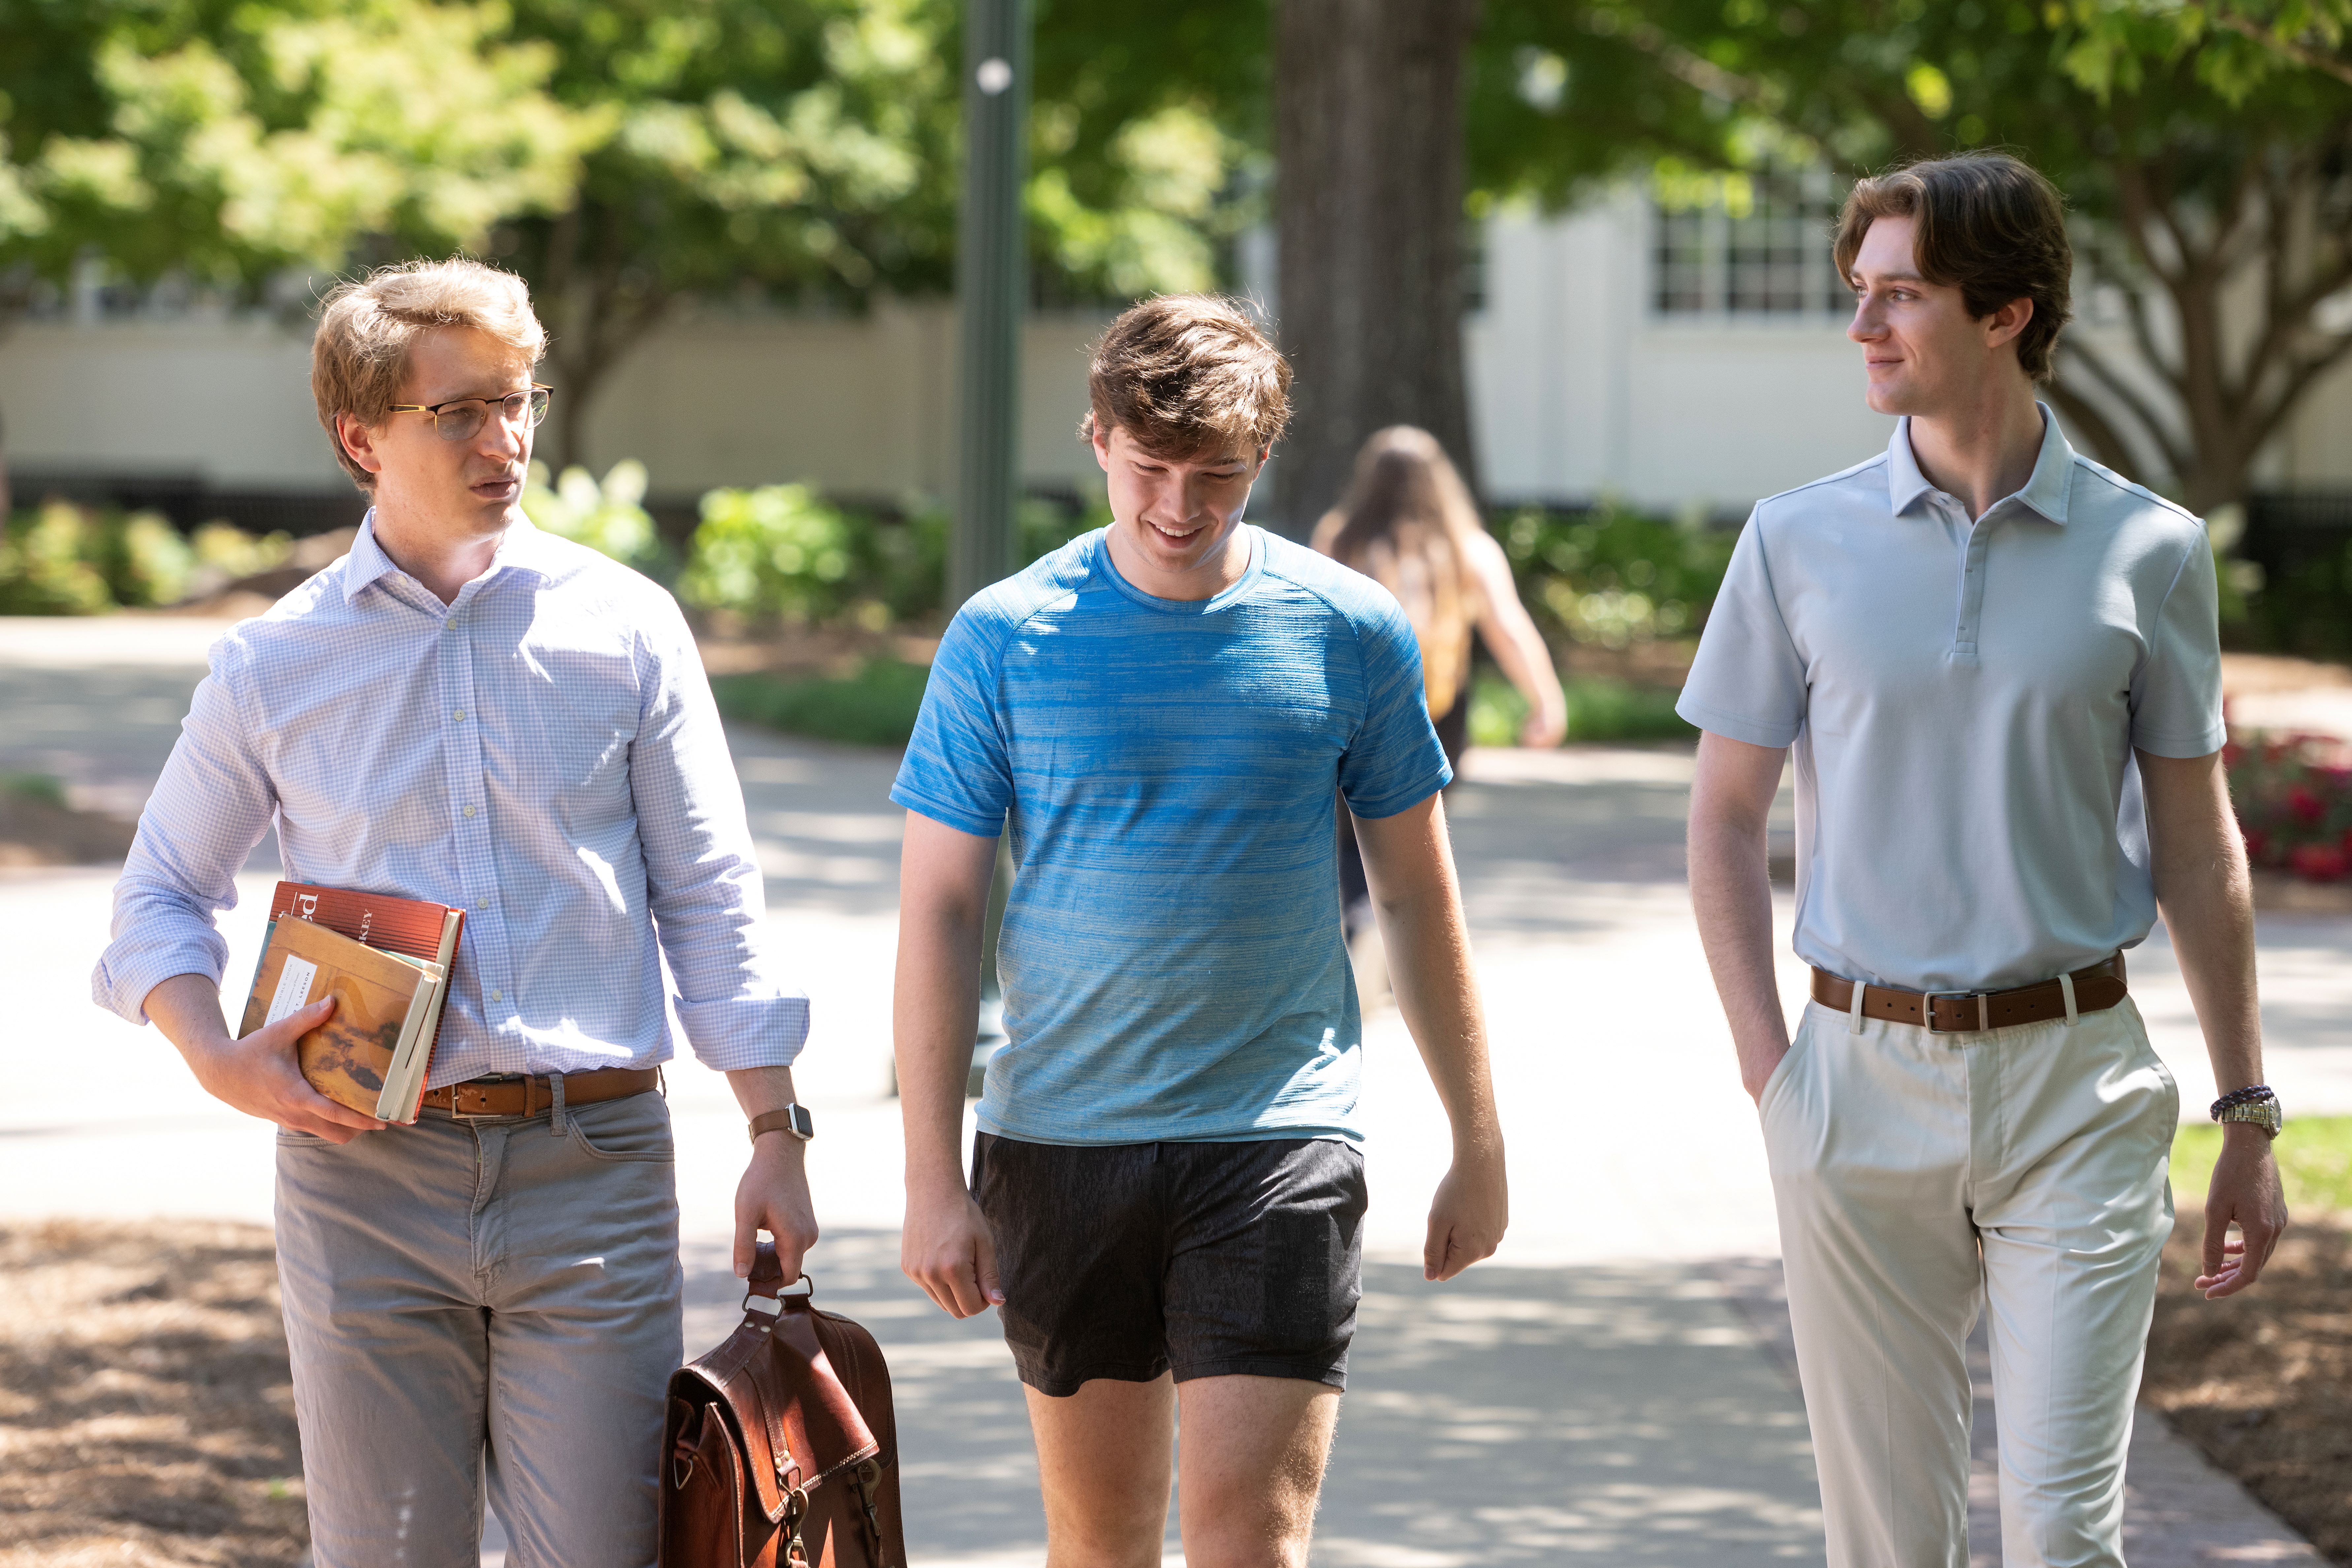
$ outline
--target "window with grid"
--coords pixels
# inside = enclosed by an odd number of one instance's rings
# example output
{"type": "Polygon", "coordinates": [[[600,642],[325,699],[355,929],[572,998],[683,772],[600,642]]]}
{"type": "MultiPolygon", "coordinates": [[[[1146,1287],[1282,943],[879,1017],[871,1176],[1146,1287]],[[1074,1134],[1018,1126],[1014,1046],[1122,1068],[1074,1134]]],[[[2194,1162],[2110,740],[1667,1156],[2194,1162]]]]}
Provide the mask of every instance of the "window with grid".
{"type": "Polygon", "coordinates": [[[1719,204],[1672,211],[1660,209],[1655,216],[1653,304],[1656,313],[1666,316],[1824,317],[1843,315],[1851,300],[1834,271],[1830,245],[1840,195],[1825,170],[1759,177],[1748,209],[1735,216],[1719,204]]]}

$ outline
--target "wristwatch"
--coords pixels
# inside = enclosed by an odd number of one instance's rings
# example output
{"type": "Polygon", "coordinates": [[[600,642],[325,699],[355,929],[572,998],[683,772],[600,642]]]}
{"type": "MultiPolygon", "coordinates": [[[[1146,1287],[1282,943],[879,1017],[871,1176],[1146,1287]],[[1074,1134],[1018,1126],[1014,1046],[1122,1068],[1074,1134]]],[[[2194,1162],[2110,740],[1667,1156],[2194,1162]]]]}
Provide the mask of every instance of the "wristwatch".
{"type": "Polygon", "coordinates": [[[778,1110],[762,1113],[749,1123],[749,1136],[754,1142],[764,1133],[778,1131],[787,1131],[804,1143],[814,1138],[813,1118],[808,1109],[793,1101],[778,1110]]]}
{"type": "Polygon", "coordinates": [[[2255,1085],[2226,1093],[2211,1104],[2210,1116],[2217,1122],[2246,1122],[2261,1127],[2268,1138],[2275,1140],[2284,1125],[2283,1110],[2274,1092],[2266,1085],[2255,1085]]]}

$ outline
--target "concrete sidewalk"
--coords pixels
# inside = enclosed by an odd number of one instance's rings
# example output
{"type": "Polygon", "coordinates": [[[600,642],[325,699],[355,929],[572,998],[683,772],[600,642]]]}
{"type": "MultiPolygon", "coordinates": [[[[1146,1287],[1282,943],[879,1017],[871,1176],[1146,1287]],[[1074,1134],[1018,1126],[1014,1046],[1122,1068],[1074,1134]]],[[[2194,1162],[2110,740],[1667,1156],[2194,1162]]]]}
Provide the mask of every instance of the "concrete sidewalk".
{"type": "MultiPolygon", "coordinates": [[[[1780,1350],[1776,1229],[1753,1110],[1738,1088],[1688,914],[1680,843],[1691,766],[1686,751],[1475,752],[1449,802],[1507,1119],[1516,1214],[1501,1257],[1443,1288],[1418,1279],[1423,1210],[1445,1162],[1442,1115],[1394,1013],[1368,1026],[1363,1109],[1372,1193],[1366,1309],[1315,1553],[1318,1563],[1422,1565],[1586,1559],[1701,1564],[1820,1561],[1817,1507],[1801,1406],[1780,1350]],[[1664,1101],[1656,1115],[1604,1109],[1664,1101]]],[[[886,1097],[899,813],[886,800],[894,758],[738,730],[732,737],[768,882],[771,923],[811,989],[816,1030],[796,1075],[824,1121],[811,1169],[828,1237],[811,1261],[824,1300],[874,1327],[895,1369],[919,1563],[1035,1563],[1044,1540],[1020,1396],[992,1320],[957,1324],[938,1314],[895,1269],[900,1152],[896,1103],[886,1097]]],[[[90,1008],[86,976],[105,935],[111,872],[77,869],[0,878],[0,975],[15,1003],[0,1060],[16,1092],[0,1112],[0,1215],[201,1215],[268,1221],[271,1142],[264,1130],[197,1092],[165,1042],[90,1008]]],[[[169,749],[211,630],[198,623],[0,623],[0,772],[48,772],[88,804],[135,810],[169,749]]],[[[2273,1079],[2298,1112],[2352,1109],[2352,922],[2264,917],[2260,937],[2273,1079]]],[[[2149,1416],[2133,1451],[2135,1564],[2316,1559],[2149,1416]]],[[[689,1268],[689,1347],[714,1343],[732,1323],[737,1294],[724,1263],[727,1217],[743,1152],[739,1116],[719,1078],[682,1062],[669,1074],[689,1268]]],[[[2160,936],[2134,955],[2134,993],[2190,1108],[2210,1095],[2191,1015],[2160,936]]],[[[250,973],[274,853],[263,846],[227,918],[233,988],[250,973]]],[[[1784,991],[1801,996],[1801,970],[1783,955],[1784,991]]]]}

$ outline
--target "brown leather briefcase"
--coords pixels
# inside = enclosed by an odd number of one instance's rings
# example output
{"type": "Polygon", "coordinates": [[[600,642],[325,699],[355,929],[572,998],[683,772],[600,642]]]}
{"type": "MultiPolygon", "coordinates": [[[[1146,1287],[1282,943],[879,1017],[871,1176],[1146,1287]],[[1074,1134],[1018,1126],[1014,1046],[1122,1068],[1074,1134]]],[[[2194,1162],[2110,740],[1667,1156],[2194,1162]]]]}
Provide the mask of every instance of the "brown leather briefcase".
{"type": "Polygon", "coordinates": [[[894,1418],[887,1369],[872,1335],[853,1321],[813,1308],[814,1288],[787,1293],[772,1245],[762,1241],[747,1289],[744,1321],[722,1344],[680,1369],[669,1381],[659,1502],[659,1568],[906,1568],[901,1520],[894,1418]]]}

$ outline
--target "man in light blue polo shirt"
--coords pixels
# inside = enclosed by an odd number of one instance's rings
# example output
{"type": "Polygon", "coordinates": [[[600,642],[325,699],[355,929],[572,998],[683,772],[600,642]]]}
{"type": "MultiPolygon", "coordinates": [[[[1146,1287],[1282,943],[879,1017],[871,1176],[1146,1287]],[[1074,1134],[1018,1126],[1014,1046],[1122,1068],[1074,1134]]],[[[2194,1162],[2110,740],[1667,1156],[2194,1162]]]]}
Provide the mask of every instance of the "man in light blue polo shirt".
{"type": "Polygon", "coordinates": [[[1357,999],[1341,936],[1334,813],[1343,800],[1364,850],[1399,1003],[1447,1112],[1454,1160],[1430,1208],[1426,1276],[1443,1280],[1493,1252],[1507,1219],[1504,1173],[1479,1013],[1439,796],[1451,773],[1427,714],[1417,642],[1398,602],[1372,580],[1241,521],[1250,489],[1287,416],[1287,363],[1231,300],[1176,296],[1139,304],[1111,324],[1090,363],[1090,436],[1115,521],[971,598],[945,635],[892,799],[908,808],[895,1020],[908,1156],[902,1267],[959,1318],[997,1306],[1029,1399],[1053,1563],[1160,1563],[1174,1438],[1185,1556],[1196,1565],[1303,1562],[1354,1325],[1366,1194],[1355,1108],[1362,1052],[1357,999]],[[962,1096],[974,1036],[981,926],[999,836],[1009,832],[1015,871],[997,954],[1009,1044],[989,1062],[969,1189],[960,1165],[962,1096]]]}
{"type": "Polygon", "coordinates": [[[1835,257],[1855,289],[1871,407],[1903,417],[1885,455],[1760,504],[1739,542],[1678,710],[1704,731],[1689,836],[1694,902],[1749,1091],[1758,1098],[1778,1202],[1797,1351],[1820,1469],[1832,1568],[1965,1568],[1970,1392],[1963,1343],[1981,1307],[1990,1316],[2007,1564],[2119,1564],[2124,1453],[2170,1207],[2166,1169],[2179,1099],[2127,994],[2123,959],[2161,910],[2205,1033],[2229,1127],[2207,1206],[2204,1292],[2221,1297],[2252,1285],[2286,1219],[2269,1146],[2280,1116],[2261,1075],[2248,877],[2223,779],[2214,562],[2199,520],[2075,454],[2035,395],[2066,317],[2071,258],[2057,193],[2014,158],[1969,154],[1859,182],[1843,216],[1835,257]],[[1763,824],[1792,745],[1799,800],[1796,952],[1813,966],[1812,1001],[1790,1039],[1774,987],[1763,824]]]}

